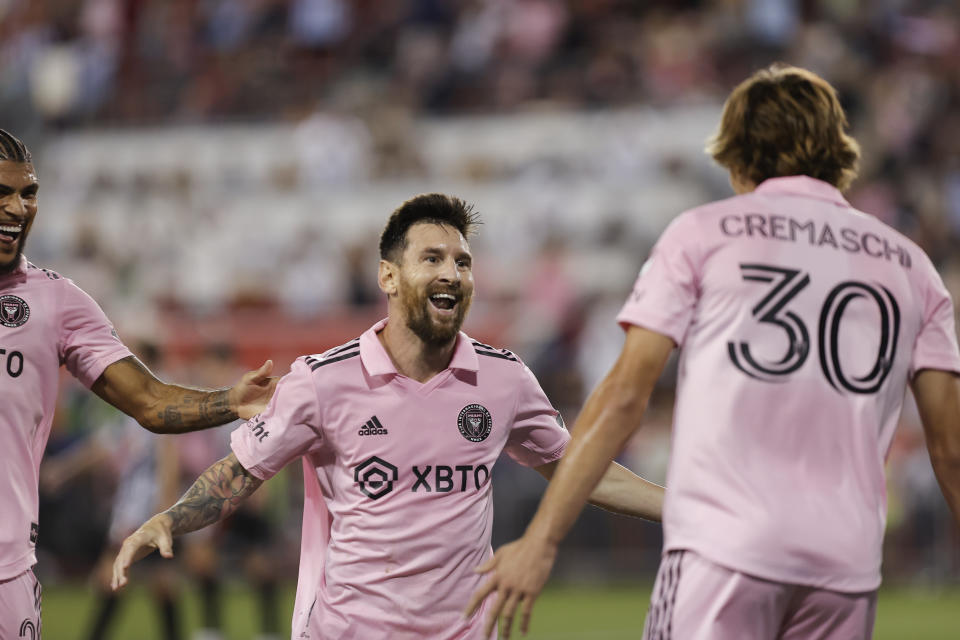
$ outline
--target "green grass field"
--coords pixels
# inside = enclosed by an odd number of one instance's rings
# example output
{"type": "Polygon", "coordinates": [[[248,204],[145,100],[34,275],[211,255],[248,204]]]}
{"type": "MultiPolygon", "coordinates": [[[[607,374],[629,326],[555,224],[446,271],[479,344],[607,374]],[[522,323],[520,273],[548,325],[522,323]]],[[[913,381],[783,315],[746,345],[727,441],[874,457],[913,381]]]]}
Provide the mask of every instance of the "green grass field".
{"type": "MultiPolygon", "coordinates": [[[[560,587],[547,590],[535,609],[529,640],[631,640],[639,638],[650,592],[649,587],[560,587]]],[[[875,639],[882,640],[920,639],[925,640],[954,640],[960,636],[960,589],[938,591],[889,588],[881,592],[875,639]]],[[[82,586],[53,586],[44,590],[44,640],[81,640],[91,615],[92,594],[82,586]]],[[[134,586],[122,607],[110,640],[159,640],[154,612],[142,590],[134,586]]],[[[251,593],[238,584],[224,591],[226,630],[228,640],[250,640],[255,637],[258,627],[257,607],[251,593]]],[[[184,592],[185,613],[184,629],[194,629],[199,618],[196,598],[189,590],[184,592]]],[[[293,596],[292,586],[284,592],[282,618],[288,626],[293,596]]],[[[289,628],[284,628],[282,638],[289,638],[289,628]]]]}

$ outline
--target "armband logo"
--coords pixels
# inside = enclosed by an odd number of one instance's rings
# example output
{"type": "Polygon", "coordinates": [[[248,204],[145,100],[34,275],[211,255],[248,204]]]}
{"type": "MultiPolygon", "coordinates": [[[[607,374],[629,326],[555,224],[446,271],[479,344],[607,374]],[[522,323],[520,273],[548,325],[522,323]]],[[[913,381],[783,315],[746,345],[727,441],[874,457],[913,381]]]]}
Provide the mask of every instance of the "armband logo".
{"type": "Polygon", "coordinates": [[[0,297],[0,324],[7,327],[14,328],[19,327],[26,323],[30,316],[30,309],[26,302],[21,298],[15,295],[6,294],[0,297]]]}

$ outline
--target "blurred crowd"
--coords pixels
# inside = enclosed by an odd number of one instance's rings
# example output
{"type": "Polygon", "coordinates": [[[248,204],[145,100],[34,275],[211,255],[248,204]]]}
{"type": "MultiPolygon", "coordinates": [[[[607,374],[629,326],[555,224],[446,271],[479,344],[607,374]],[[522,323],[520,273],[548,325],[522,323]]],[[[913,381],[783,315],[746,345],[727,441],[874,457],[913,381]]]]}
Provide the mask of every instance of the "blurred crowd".
{"type": "MultiPolygon", "coordinates": [[[[42,185],[40,214],[27,251],[32,260],[72,277],[104,306],[125,337],[158,339],[179,379],[199,381],[211,348],[226,342],[234,368],[255,364],[250,344],[286,363],[298,352],[318,352],[358,335],[383,310],[374,279],[376,234],[391,209],[418,191],[448,190],[476,203],[486,222],[476,240],[478,299],[466,328],[477,337],[520,353],[571,424],[583,399],[614,359],[623,339],[613,319],[658,232],[682,209],[731,194],[725,178],[701,153],[727,93],[754,69],[782,60],[812,69],[836,85],[864,154],[860,178],[848,194],[853,204],[902,230],[930,253],[955,296],[960,297],[960,11],[953,0],[396,0],[0,0],[0,125],[22,136],[37,156],[42,185]]],[[[918,418],[908,404],[890,459],[889,579],[948,580],[960,565],[956,535],[928,464],[918,418]]],[[[574,532],[559,575],[623,575],[657,566],[658,528],[609,518],[591,509],[574,532]]],[[[667,379],[623,462],[654,480],[662,480],[667,458],[672,390],[667,379]]],[[[506,464],[498,470],[496,538],[503,541],[522,532],[543,487],[533,475],[506,464]]],[[[104,421],[68,393],[54,453],[66,454],[104,421]]],[[[80,554],[91,562],[107,539],[102,535],[80,554]]]]}

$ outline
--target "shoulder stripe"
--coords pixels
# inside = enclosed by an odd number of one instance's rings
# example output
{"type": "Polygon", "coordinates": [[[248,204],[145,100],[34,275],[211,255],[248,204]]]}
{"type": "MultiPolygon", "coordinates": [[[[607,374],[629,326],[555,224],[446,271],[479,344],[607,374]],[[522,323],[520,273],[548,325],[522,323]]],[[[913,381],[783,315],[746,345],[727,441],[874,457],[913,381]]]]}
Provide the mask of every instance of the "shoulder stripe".
{"type": "Polygon", "coordinates": [[[351,351],[334,357],[329,357],[322,360],[316,360],[311,358],[312,363],[308,362],[312,371],[315,371],[317,368],[354,357],[360,355],[359,348],[355,351],[351,351]]]}
{"type": "Polygon", "coordinates": [[[487,356],[504,359],[516,362],[519,362],[519,359],[508,352],[504,353],[493,351],[489,351],[478,348],[474,349],[478,355],[482,355],[487,356]]]}
{"type": "Polygon", "coordinates": [[[517,362],[521,360],[513,353],[506,349],[500,349],[473,339],[470,339],[477,354],[500,358],[517,362]]]}
{"type": "Polygon", "coordinates": [[[27,268],[40,271],[50,280],[58,280],[62,278],[62,276],[56,272],[49,269],[37,266],[30,262],[27,263],[27,268]]]}
{"type": "Polygon", "coordinates": [[[358,337],[342,345],[332,348],[321,354],[313,354],[304,358],[304,362],[314,371],[319,367],[324,365],[346,359],[355,355],[359,354],[359,350],[352,353],[345,353],[359,348],[359,342],[360,338],[358,337]],[[342,354],[344,357],[334,357],[342,354]]]}
{"type": "Polygon", "coordinates": [[[358,337],[338,347],[334,347],[323,354],[324,357],[329,357],[348,350],[355,347],[359,345],[359,337],[358,337]]]}

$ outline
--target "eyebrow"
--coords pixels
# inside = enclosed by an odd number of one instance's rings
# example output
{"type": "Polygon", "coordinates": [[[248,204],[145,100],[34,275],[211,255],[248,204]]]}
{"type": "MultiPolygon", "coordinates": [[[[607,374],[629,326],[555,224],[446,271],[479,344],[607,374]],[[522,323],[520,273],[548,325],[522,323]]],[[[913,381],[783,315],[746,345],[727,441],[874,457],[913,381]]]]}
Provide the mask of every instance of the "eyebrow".
{"type": "MultiPolygon", "coordinates": [[[[435,247],[427,247],[421,250],[421,254],[426,255],[430,254],[437,255],[448,253],[442,249],[434,246],[435,247]]],[[[459,259],[467,258],[472,260],[472,255],[469,251],[463,250],[454,250],[449,252],[459,259]]]]}
{"type": "MultiPolygon", "coordinates": [[[[0,193],[9,194],[16,192],[16,190],[12,186],[0,183],[0,193]]],[[[38,182],[32,182],[24,187],[20,190],[21,192],[34,191],[38,190],[39,186],[38,182]]]]}

